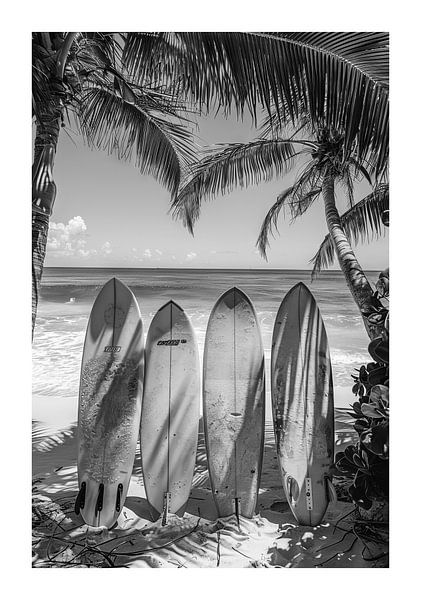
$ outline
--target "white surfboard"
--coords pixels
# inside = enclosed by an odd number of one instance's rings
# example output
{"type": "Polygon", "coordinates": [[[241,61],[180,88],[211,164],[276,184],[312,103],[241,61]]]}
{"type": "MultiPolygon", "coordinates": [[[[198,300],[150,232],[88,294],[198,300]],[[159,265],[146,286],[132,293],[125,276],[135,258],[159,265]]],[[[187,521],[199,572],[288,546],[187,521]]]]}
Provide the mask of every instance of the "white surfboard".
{"type": "Polygon", "coordinates": [[[219,516],[237,515],[252,518],[256,507],[262,464],[264,437],[264,412],[265,394],[264,371],[264,354],[259,326],[255,312],[249,299],[240,289],[232,288],[220,297],[215,305],[210,316],[206,333],[203,368],[204,428],[211,485],[219,516]]]}
{"type": "Polygon", "coordinates": [[[142,467],[145,487],[148,500],[155,518],[162,514],[164,525],[168,513],[183,514],[189,497],[195,462],[198,436],[200,389],[199,360],[198,348],[193,328],[185,312],[175,303],[170,301],[160,309],[152,320],[147,338],[145,356],[146,360],[145,381],[140,432],[142,467]]]}
{"type": "Polygon", "coordinates": [[[117,519],[124,504],[132,471],[139,428],[143,381],[144,357],[143,326],[137,301],[131,291],[119,279],[113,278],[105,284],[95,300],[88,323],[83,353],[80,384],[78,421],[78,468],[79,492],[75,506],[76,513],[80,512],[87,525],[111,527],[117,519]]]}
{"type": "Polygon", "coordinates": [[[321,315],[313,295],[303,283],[299,283],[290,290],[282,302],[276,317],[272,341],[271,373],[273,418],[278,459],[284,490],[292,511],[300,524],[315,526],[321,522],[333,493],[329,472],[334,459],[334,413],[332,371],[327,336],[321,315]]]}

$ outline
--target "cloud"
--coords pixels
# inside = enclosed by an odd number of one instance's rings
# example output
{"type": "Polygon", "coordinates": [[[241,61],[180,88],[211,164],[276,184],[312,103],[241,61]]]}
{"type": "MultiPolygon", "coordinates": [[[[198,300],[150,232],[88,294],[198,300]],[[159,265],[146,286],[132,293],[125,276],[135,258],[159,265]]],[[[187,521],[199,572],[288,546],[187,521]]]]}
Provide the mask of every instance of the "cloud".
{"type": "Polygon", "coordinates": [[[155,252],[160,256],[162,256],[163,252],[161,250],[157,249],[155,249],[155,252]]]}
{"type": "Polygon", "coordinates": [[[125,257],[124,260],[129,263],[136,264],[140,262],[144,262],[142,257],[140,249],[139,251],[136,247],[132,247],[130,251],[125,257]]]}
{"type": "Polygon", "coordinates": [[[101,253],[105,255],[106,256],[110,255],[112,252],[112,246],[110,242],[108,241],[107,241],[102,245],[101,249],[101,253]]]}
{"type": "Polygon", "coordinates": [[[186,260],[189,261],[190,261],[196,258],[197,257],[197,253],[193,252],[189,252],[186,256],[186,260]]]}
{"type": "Polygon", "coordinates": [[[81,216],[76,216],[69,220],[67,224],[61,223],[50,222],[47,244],[47,250],[50,254],[58,256],[75,256],[86,257],[96,253],[96,251],[87,248],[87,226],[81,216]]]}
{"type": "Polygon", "coordinates": [[[143,256],[146,258],[150,258],[152,257],[152,253],[150,249],[148,248],[144,250],[143,256]]]}
{"type": "Polygon", "coordinates": [[[60,222],[50,222],[47,244],[48,257],[59,259],[91,259],[95,257],[99,259],[110,256],[113,252],[113,248],[110,241],[105,241],[99,249],[88,247],[89,236],[86,223],[81,216],[75,216],[69,220],[67,224],[60,222]]]}

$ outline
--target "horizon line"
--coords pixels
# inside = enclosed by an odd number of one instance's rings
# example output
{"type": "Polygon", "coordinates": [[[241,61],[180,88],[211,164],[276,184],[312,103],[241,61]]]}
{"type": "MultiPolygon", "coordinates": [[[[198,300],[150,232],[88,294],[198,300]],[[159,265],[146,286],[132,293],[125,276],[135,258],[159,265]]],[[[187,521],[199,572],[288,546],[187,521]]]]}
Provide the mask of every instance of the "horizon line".
{"type": "MultiPolygon", "coordinates": [[[[134,267],[120,266],[69,266],[61,265],[53,266],[49,265],[44,267],[44,269],[53,269],[57,268],[62,269],[85,269],[134,270],[206,270],[213,271],[217,270],[224,271],[237,271],[241,270],[248,271],[307,271],[312,272],[312,268],[303,268],[298,267],[292,268],[270,267],[148,267],[138,266],[134,267]]],[[[338,272],[342,273],[342,269],[321,269],[318,273],[338,272]]],[[[375,268],[371,268],[361,269],[364,271],[382,271],[385,269],[381,267],[377,267],[375,268]]]]}

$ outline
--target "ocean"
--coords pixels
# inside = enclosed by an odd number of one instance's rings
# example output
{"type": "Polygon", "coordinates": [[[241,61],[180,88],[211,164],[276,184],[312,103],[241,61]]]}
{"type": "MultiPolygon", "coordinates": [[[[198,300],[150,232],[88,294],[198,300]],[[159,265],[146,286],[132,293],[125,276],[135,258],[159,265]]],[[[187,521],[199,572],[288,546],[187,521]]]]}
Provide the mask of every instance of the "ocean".
{"type": "MultiPolygon", "coordinates": [[[[261,328],[266,361],[267,419],[270,419],[270,379],[269,372],[271,339],[274,320],[281,301],[290,288],[300,281],[305,283],[316,298],[326,326],[332,359],[335,393],[335,407],[342,408],[353,402],[351,373],[362,364],[370,360],[367,350],[368,339],[358,311],[340,271],[325,271],[312,283],[309,270],[216,270],[194,269],[45,268],[43,277],[33,344],[33,419],[38,425],[38,434],[50,435],[68,427],[76,421],[80,366],[85,332],[92,304],[102,285],[111,277],[117,277],[132,289],[138,301],[146,333],[156,311],[170,299],[182,306],[190,318],[196,333],[200,351],[202,357],[207,322],[211,309],[220,295],[234,285],[244,291],[250,298],[255,308],[261,328]]],[[[368,273],[369,278],[374,284],[378,271],[368,273]]]]}

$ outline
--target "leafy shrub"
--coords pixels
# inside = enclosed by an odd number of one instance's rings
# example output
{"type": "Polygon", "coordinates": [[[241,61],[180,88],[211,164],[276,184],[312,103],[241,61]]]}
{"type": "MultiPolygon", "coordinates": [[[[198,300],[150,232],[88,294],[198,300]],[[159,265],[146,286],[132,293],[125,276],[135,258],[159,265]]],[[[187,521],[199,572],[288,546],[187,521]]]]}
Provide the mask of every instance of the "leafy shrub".
{"type": "MultiPolygon", "coordinates": [[[[350,445],[336,455],[336,468],[344,477],[350,480],[348,491],[355,504],[366,510],[370,509],[374,500],[388,500],[389,488],[389,311],[382,303],[375,312],[366,317],[372,322],[381,325],[382,334],[370,342],[368,350],[374,361],[362,366],[353,377],[354,383],[352,390],[358,399],[352,404],[352,412],[347,413],[356,420],[353,425],[359,437],[358,442],[354,445],[350,445]]],[[[389,294],[389,270],[381,272],[376,288],[375,300],[387,299],[389,294]]]]}

